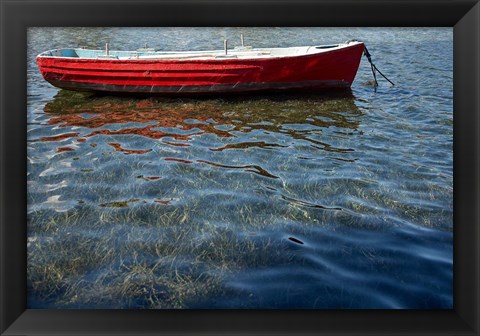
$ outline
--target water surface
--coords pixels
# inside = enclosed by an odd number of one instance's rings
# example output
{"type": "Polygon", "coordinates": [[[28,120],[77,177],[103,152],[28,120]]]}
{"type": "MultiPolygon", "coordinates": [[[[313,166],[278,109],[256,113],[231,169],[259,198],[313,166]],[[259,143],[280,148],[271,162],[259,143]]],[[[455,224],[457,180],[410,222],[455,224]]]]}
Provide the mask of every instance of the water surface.
{"type": "Polygon", "coordinates": [[[452,177],[453,97],[452,29],[440,28],[124,28],[30,28],[28,38],[28,308],[152,308],[353,309],[364,308],[451,309],[453,305],[452,177]],[[246,44],[256,47],[274,47],[337,43],[352,39],[364,40],[380,70],[397,84],[393,87],[379,77],[380,86],[374,91],[369,63],[363,59],[351,91],[308,94],[273,94],[196,98],[140,98],[89,94],[58,90],[42,79],[34,60],[37,54],[48,49],[80,46],[100,48],[109,40],[112,49],[137,49],[145,44],[161,50],[222,49],[224,37],[232,47],[240,44],[239,34],[244,33],[246,44]]]}

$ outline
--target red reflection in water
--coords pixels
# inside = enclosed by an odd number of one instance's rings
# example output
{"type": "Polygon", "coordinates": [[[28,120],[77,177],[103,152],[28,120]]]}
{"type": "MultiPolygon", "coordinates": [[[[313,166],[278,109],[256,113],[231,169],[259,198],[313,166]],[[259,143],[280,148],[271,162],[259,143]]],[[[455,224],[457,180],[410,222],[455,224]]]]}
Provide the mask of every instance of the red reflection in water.
{"type": "MultiPolygon", "coordinates": [[[[81,94],[64,91],[60,91],[53,101],[47,104],[44,109],[45,113],[50,117],[47,124],[54,125],[60,125],[64,127],[82,127],[91,129],[91,132],[77,139],[77,142],[85,142],[87,138],[93,137],[97,135],[136,135],[158,140],[158,139],[169,138],[180,142],[165,141],[165,143],[172,146],[183,147],[189,146],[186,142],[190,141],[193,137],[207,132],[216,134],[221,137],[229,137],[230,133],[215,129],[214,124],[207,122],[212,119],[212,114],[216,115],[221,114],[213,103],[184,103],[180,101],[172,101],[164,103],[148,99],[141,100],[112,97],[89,97],[81,94]],[[125,124],[125,126],[119,129],[114,130],[104,129],[108,126],[125,124]],[[184,123],[185,119],[194,119],[196,123],[184,123]],[[149,125],[132,126],[132,123],[149,125]],[[166,131],[159,128],[167,128],[172,130],[166,131]],[[194,131],[188,134],[184,134],[189,131],[194,131]],[[182,132],[175,132],[176,129],[182,132]]],[[[79,133],[69,133],[61,135],[41,138],[40,141],[56,141],[79,136],[79,133]]],[[[119,145],[116,150],[129,154],[140,154],[146,152],[134,150],[125,150],[119,145]]]]}
{"type": "Polygon", "coordinates": [[[158,176],[145,176],[144,179],[149,180],[157,180],[161,178],[158,176]]]}
{"type": "Polygon", "coordinates": [[[141,175],[137,176],[137,178],[142,179],[148,181],[153,181],[158,180],[162,177],[156,176],[146,176],[141,175]]]}
{"type": "Polygon", "coordinates": [[[78,136],[81,133],[73,132],[71,133],[66,133],[54,136],[46,137],[42,137],[41,136],[40,141],[50,142],[51,141],[60,141],[78,136]]]}
{"type": "Polygon", "coordinates": [[[167,141],[163,141],[163,143],[168,144],[174,146],[182,147],[186,147],[190,146],[189,144],[185,143],[176,143],[167,141]]]}
{"type": "Polygon", "coordinates": [[[136,100],[117,98],[89,98],[73,93],[61,91],[54,101],[49,103],[45,106],[44,111],[52,117],[47,122],[51,125],[74,126],[95,129],[114,124],[143,123],[150,123],[144,127],[130,127],[116,131],[101,130],[107,133],[92,132],[89,136],[100,134],[136,134],[154,139],[158,139],[169,136],[179,140],[188,140],[193,136],[207,132],[216,134],[223,137],[232,136],[227,132],[218,130],[208,120],[221,118],[223,112],[211,102],[183,103],[179,101],[164,103],[146,99],[140,101],[136,100]],[[186,135],[165,132],[155,129],[160,127],[180,129],[186,131],[196,129],[201,131],[186,135]],[[191,123],[183,123],[187,119],[194,119],[199,122],[191,123]],[[88,118],[83,116],[88,113],[88,118]]]}
{"type": "MultiPolygon", "coordinates": [[[[144,136],[153,139],[160,139],[166,137],[172,137],[176,140],[182,140],[186,141],[190,140],[190,135],[185,135],[168,133],[157,130],[152,130],[150,126],[146,127],[140,128],[126,128],[114,131],[110,130],[100,130],[94,131],[84,137],[90,137],[101,134],[106,135],[135,135],[144,136]]],[[[201,134],[197,133],[193,135],[201,134]]]]}
{"type": "Polygon", "coordinates": [[[164,158],[164,160],[169,161],[174,161],[182,163],[190,164],[194,162],[189,160],[184,159],[174,158],[166,157],[168,158],[164,158]]]}
{"type": "MultiPolygon", "coordinates": [[[[62,90],[52,101],[46,104],[44,110],[49,119],[47,124],[65,127],[81,127],[91,129],[91,132],[76,140],[83,143],[87,138],[102,134],[110,136],[121,135],[136,135],[153,139],[171,138],[175,141],[161,140],[165,144],[181,147],[190,146],[187,142],[197,135],[207,133],[222,137],[233,137],[236,132],[249,133],[257,130],[287,135],[296,140],[304,140],[316,145],[320,145],[319,149],[329,151],[342,151],[346,149],[337,149],[325,143],[319,143],[308,136],[311,131],[305,130],[284,129],[284,125],[293,124],[306,124],[322,128],[331,127],[357,129],[359,125],[357,117],[363,114],[357,107],[353,95],[321,97],[317,95],[284,99],[270,97],[254,99],[196,99],[133,99],[122,97],[105,97],[93,96],[62,90]],[[218,125],[228,125],[228,130],[217,129],[218,125]],[[116,124],[115,131],[105,128],[116,124]]],[[[278,144],[257,142],[245,142],[240,144],[229,144],[220,148],[212,148],[213,151],[222,151],[228,149],[241,149],[250,147],[273,148],[282,146],[278,144]]],[[[78,136],[78,133],[68,133],[63,135],[41,138],[40,141],[58,141],[64,138],[78,136]]]]}
{"type": "Polygon", "coordinates": [[[143,150],[133,150],[125,149],[121,147],[121,144],[117,143],[109,143],[107,144],[115,148],[116,151],[118,151],[122,152],[127,155],[134,154],[143,154],[147,153],[151,151],[151,149],[143,150]]]}
{"type": "Polygon", "coordinates": [[[63,152],[74,151],[74,149],[70,147],[58,147],[56,151],[58,153],[63,152]]]}

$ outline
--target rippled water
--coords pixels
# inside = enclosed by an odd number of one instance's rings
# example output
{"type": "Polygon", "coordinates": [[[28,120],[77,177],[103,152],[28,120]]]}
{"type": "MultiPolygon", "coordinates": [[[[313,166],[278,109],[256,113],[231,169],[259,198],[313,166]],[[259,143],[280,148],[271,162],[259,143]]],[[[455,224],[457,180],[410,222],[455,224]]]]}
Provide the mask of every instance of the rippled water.
{"type": "Polygon", "coordinates": [[[403,308],[452,308],[453,249],[452,232],[453,183],[452,30],[431,28],[400,29],[346,28],[164,28],[160,29],[92,28],[33,28],[28,31],[28,302],[29,308],[403,308]],[[102,96],[58,90],[43,80],[35,63],[35,55],[48,49],[77,46],[100,48],[108,40],[112,49],[137,49],[146,42],[152,47],[166,50],[221,49],[225,37],[233,48],[242,32],[248,45],[264,47],[338,43],[354,38],[365,41],[378,68],[397,84],[393,88],[383,79],[375,92],[369,65],[364,58],[351,91],[323,94],[288,94],[194,98],[142,98],[102,96]]]}

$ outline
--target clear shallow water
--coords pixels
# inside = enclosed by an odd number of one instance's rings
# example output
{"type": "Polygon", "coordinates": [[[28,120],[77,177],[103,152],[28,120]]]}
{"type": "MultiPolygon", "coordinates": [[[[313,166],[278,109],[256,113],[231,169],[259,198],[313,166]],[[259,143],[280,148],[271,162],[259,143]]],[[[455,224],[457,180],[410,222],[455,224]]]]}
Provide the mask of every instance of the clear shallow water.
{"type": "Polygon", "coordinates": [[[448,309],[453,307],[452,279],[453,275],[452,206],[453,77],[452,29],[294,28],[165,28],[161,29],[91,28],[33,28],[28,31],[28,303],[30,308],[366,308],[448,309]],[[135,49],[145,45],[166,50],[221,49],[225,37],[233,48],[242,32],[248,45],[264,47],[338,43],[355,38],[365,42],[380,70],[397,84],[393,88],[382,78],[376,92],[371,85],[372,75],[364,57],[351,92],[320,94],[286,94],[201,98],[137,98],[94,95],[58,90],[43,80],[34,61],[37,54],[48,49],[75,46],[101,48],[108,39],[112,49],[135,49]]]}

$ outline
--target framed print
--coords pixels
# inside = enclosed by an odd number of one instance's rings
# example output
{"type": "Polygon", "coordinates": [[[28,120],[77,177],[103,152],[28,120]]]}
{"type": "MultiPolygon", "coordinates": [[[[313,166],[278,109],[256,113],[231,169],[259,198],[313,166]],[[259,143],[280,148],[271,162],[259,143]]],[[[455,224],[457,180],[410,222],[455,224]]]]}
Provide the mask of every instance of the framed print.
{"type": "Polygon", "coordinates": [[[402,334],[479,335],[478,154],[480,5],[475,1],[362,2],[186,1],[99,1],[35,2],[1,1],[1,63],[1,335],[73,334],[82,335],[123,334],[402,334]]]}

